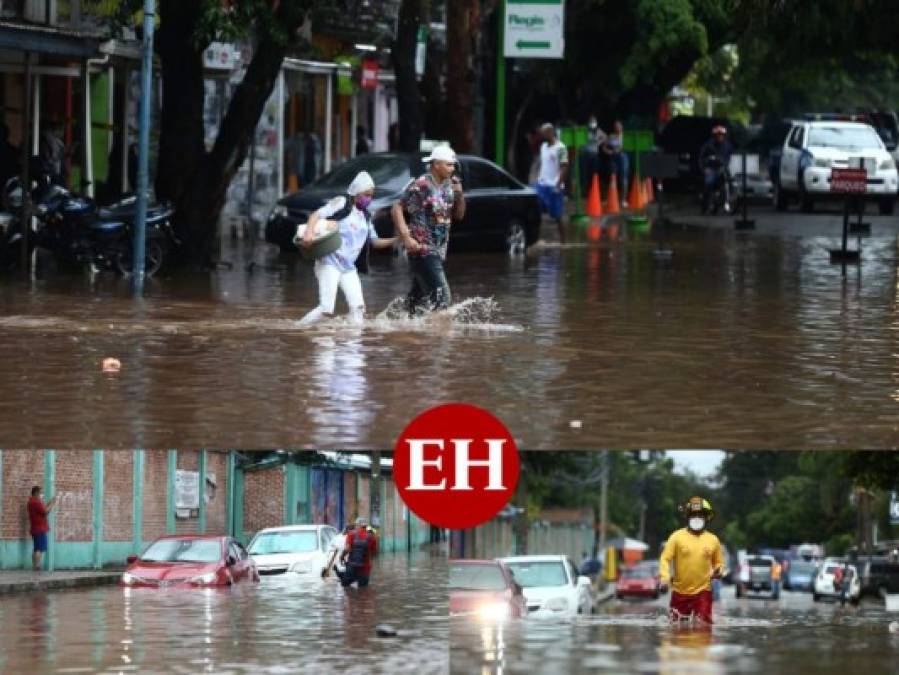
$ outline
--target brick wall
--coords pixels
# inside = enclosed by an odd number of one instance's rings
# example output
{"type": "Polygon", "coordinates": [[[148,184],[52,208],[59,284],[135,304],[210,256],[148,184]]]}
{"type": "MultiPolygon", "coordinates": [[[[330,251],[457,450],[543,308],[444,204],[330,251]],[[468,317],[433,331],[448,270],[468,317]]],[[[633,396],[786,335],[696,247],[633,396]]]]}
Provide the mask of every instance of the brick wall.
{"type": "Polygon", "coordinates": [[[210,534],[226,534],[226,504],[228,487],[227,482],[227,453],[209,451],[207,455],[207,474],[215,476],[215,488],[212,494],[212,500],[206,505],[207,513],[207,524],[206,531],[210,534]]]}
{"type": "Polygon", "coordinates": [[[246,472],[244,479],[244,529],[249,535],[266,527],[275,527],[283,524],[284,508],[283,502],[284,478],[284,471],[282,467],[275,467],[262,470],[246,472]]]}
{"type": "Polygon", "coordinates": [[[60,495],[56,508],[55,540],[62,542],[91,542],[93,538],[93,451],[57,451],[55,463],[55,494],[60,495]]]}
{"type": "Polygon", "coordinates": [[[119,541],[131,541],[133,537],[133,453],[129,451],[106,451],[104,455],[103,530],[103,540],[112,542],[119,541]]]}
{"type": "Polygon", "coordinates": [[[142,536],[145,541],[151,541],[166,534],[167,489],[168,455],[167,450],[149,450],[144,453],[142,521],[142,536]]]}
{"type": "Polygon", "coordinates": [[[4,450],[2,454],[3,468],[2,504],[0,504],[0,539],[24,539],[30,536],[26,507],[31,488],[35,485],[42,485],[44,473],[44,452],[40,450],[4,450]]]}

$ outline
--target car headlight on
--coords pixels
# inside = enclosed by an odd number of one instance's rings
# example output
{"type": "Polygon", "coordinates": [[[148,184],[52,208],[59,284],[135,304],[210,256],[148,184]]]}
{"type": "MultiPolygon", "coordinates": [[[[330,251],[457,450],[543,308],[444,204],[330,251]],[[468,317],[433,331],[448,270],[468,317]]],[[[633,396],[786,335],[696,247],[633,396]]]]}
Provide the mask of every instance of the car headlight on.
{"type": "Polygon", "coordinates": [[[546,602],[545,608],[549,610],[559,612],[563,611],[567,611],[569,606],[567,598],[557,597],[553,598],[546,602]]]}
{"type": "Polygon", "coordinates": [[[879,170],[891,170],[896,168],[895,161],[891,158],[887,158],[881,162],[879,166],[879,170]]]}
{"type": "Polygon", "coordinates": [[[136,577],[128,572],[124,572],[122,575],[122,580],[123,584],[128,585],[133,585],[136,581],[136,577]]]}
{"type": "Polygon", "coordinates": [[[490,603],[479,607],[477,611],[478,616],[481,620],[493,622],[499,622],[504,621],[510,617],[510,608],[508,604],[504,603],[490,603]]]}
{"type": "Polygon", "coordinates": [[[269,221],[273,220],[277,218],[286,218],[288,215],[288,210],[286,206],[279,204],[278,203],[271,211],[269,215],[269,221]]]}
{"type": "Polygon", "coordinates": [[[206,584],[215,583],[217,576],[215,572],[211,572],[191,579],[191,582],[197,584],[206,584]]]}

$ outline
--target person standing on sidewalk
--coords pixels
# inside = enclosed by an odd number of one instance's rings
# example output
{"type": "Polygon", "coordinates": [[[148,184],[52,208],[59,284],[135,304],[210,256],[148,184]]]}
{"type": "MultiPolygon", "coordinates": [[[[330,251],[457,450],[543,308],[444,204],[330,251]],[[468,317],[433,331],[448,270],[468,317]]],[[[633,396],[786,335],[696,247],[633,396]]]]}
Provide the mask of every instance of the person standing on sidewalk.
{"type": "Polygon", "coordinates": [[[544,142],[540,145],[539,166],[536,188],[542,211],[548,214],[557,223],[560,243],[565,243],[564,212],[564,193],[568,175],[569,164],[568,151],[565,145],[558,139],[554,126],[550,123],[546,123],[541,126],[540,131],[544,142]]]}
{"type": "Polygon", "coordinates": [[[449,146],[436,146],[423,161],[429,164],[430,170],[407,185],[401,198],[391,209],[394,225],[406,248],[413,282],[407,301],[408,314],[415,316],[424,312],[447,309],[451,304],[451,293],[444,269],[452,221],[464,218],[466,207],[461,182],[455,174],[456,154],[449,146]],[[408,224],[404,214],[410,215],[408,224]]]}
{"type": "Polygon", "coordinates": [[[722,578],[724,564],[720,543],[717,537],[706,530],[707,523],[715,516],[709,501],[697,496],[687,501],[680,509],[687,519],[687,527],[677,530],[668,538],[660,558],[660,571],[661,591],[666,592],[670,583],[672,587],[669,611],[670,620],[676,621],[694,616],[708,624],[712,623],[713,596],[711,587],[713,578],[722,578]],[[673,577],[671,571],[672,564],[674,569],[673,577]]]}
{"type": "Polygon", "coordinates": [[[47,551],[49,530],[48,516],[56,505],[57,497],[53,497],[45,504],[43,500],[44,496],[40,486],[33,486],[27,505],[27,511],[30,523],[30,531],[33,541],[33,551],[32,560],[34,572],[40,572],[43,554],[47,551]]]}
{"type": "Polygon", "coordinates": [[[611,175],[617,176],[618,183],[617,187],[624,208],[628,207],[629,170],[629,158],[623,147],[624,134],[623,123],[617,119],[614,123],[612,132],[608,135],[602,145],[602,149],[607,158],[611,175]]]}

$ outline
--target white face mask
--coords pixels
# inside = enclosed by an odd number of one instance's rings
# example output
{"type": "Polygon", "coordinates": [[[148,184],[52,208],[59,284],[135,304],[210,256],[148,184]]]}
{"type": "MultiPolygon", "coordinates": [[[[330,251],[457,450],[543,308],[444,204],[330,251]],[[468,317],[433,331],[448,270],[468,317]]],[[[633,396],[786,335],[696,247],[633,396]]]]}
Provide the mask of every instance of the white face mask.
{"type": "Polygon", "coordinates": [[[694,517],[689,519],[688,524],[690,529],[695,531],[699,531],[703,529],[705,524],[705,520],[700,517],[694,517]]]}

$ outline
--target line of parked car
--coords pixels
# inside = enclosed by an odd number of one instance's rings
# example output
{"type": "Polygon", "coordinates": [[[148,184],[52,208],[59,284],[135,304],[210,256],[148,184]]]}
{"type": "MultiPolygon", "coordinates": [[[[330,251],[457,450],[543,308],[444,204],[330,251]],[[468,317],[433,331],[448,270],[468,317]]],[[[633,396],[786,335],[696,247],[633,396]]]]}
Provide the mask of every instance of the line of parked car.
{"type": "Polygon", "coordinates": [[[451,560],[449,572],[449,603],[451,616],[472,616],[491,621],[502,621],[515,618],[536,617],[571,617],[593,613],[595,606],[595,594],[589,577],[579,574],[577,568],[570,558],[560,555],[534,555],[530,556],[516,556],[490,560],[451,560]]]}
{"type": "Polygon", "coordinates": [[[243,582],[259,582],[261,576],[291,573],[317,579],[326,566],[332,541],[339,533],[335,528],[327,525],[310,524],[267,528],[257,532],[247,548],[232,537],[208,535],[169,535],[157,539],[139,556],[128,556],[128,566],[121,578],[122,585],[129,587],[163,588],[172,586],[187,587],[221,587],[243,582]]]}

